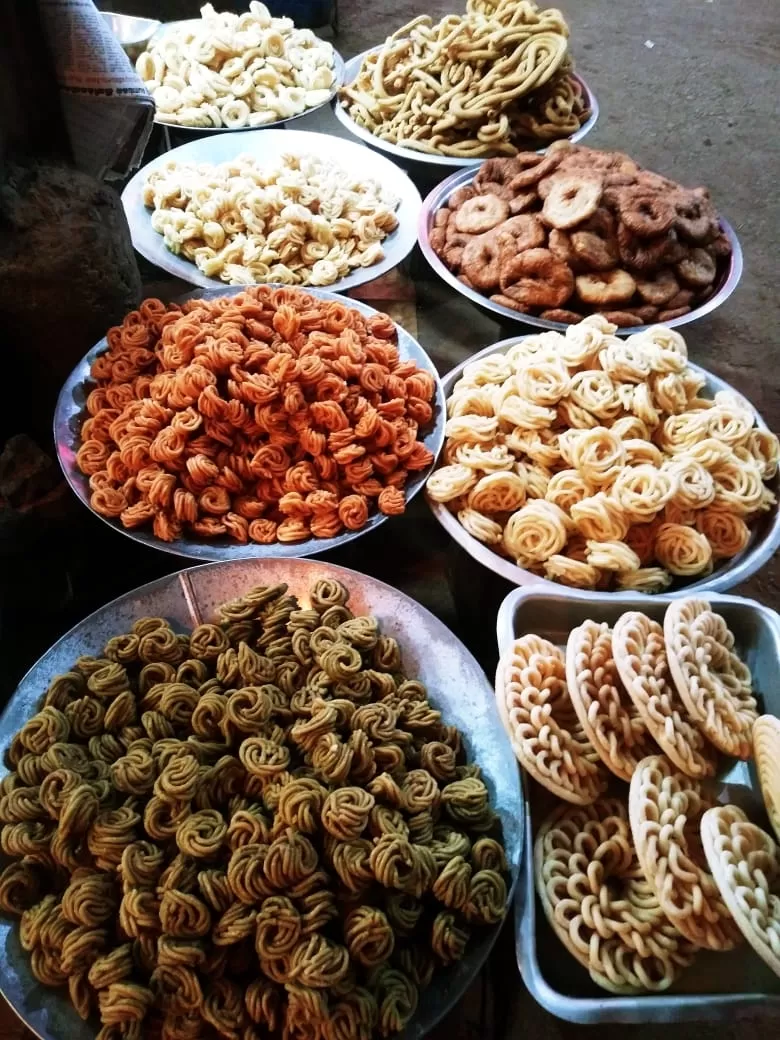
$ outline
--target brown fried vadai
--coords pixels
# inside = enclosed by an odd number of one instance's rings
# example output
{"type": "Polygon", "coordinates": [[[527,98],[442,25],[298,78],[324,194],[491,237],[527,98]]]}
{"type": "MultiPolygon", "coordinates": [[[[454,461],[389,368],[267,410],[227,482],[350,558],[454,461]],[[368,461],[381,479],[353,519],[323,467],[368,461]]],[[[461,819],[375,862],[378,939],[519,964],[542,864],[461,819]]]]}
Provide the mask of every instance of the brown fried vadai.
{"type": "Polygon", "coordinates": [[[557,141],[543,154],[532,152],[484,161],[471,184],[458,187],[435,216],[430,235],[430,246],[460,281],[505,307],[568,324],[590,313],[611,314],[622,328],[673,319],[705,301],[714,291],[730,258],[731,248],[706,188],[687,189],[661,175],[642,168],[628,155],[557,141]]]}

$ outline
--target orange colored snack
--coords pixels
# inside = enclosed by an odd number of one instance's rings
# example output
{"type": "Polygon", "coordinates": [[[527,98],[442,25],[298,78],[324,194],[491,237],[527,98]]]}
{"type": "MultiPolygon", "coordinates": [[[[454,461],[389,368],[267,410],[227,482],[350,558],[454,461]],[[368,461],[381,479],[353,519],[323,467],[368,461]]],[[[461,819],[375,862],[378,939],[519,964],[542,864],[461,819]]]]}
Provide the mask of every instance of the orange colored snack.
{"type": "Polygon", "coordinates": [[[181,537],[227,538],[240,543],[294,543],[361,529],[375,511],[397,516],[405,509],[404,487],[410,472],[425,469],[434,459],[417,435],[433,419],[434,377],[399,355],[394,323],[383,313],[368,317],[340,302],[323,300],[302,291],[255,286],[234,296],[169,305],[150,298],[107,334],[108,350],[94,361],[91,373],[97,385],[89,394],[76,463],[89,479],[92,509],[131,528],[148,526],[165,542],[181,537]]]}

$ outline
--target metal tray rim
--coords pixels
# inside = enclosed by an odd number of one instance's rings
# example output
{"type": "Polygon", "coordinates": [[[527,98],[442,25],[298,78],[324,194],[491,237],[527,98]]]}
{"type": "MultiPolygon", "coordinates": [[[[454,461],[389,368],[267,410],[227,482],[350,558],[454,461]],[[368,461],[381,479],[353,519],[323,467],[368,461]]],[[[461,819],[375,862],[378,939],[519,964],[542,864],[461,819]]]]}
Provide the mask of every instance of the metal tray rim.
{"type": "MultiPolygon", "coordinates": [[[[706,577],[665,595],[687,596],[697,592],[725,591],[750,578],[773,557],[780,546],[780,505],[776,505],[771,519],[766,520],[767,529],[763,541],[754,541],[741,553],[706,577]]],[[[514,585],[543,588],[550,593],[572,594],[579,591],[535,575],[500,556],[468,533],[444,504],[435,502],[426,494],[426,501],[433,514],[450,536],[478,562],[514,585]]],[[[514,344],[532,334],[524,333],[492,344],[466,359],[442,377],[442,386],[446,399],[466,365],[494,353],[505,352],[514,344]]],[[[725,380],[689,360],[689,367],[706,378],[706,390],[713,393],[720,390],[736,392],[725,380]]],[[[617,591],[608,594],[612,599],[631,600],[641,593],[617,591]]],[[[768,426],[752,404],[758,428],[768,430],[768,426]]],[[[646,599],[658,599],[657,594],[644,594],[646,599]]]]}
{"type": "MultiPolygon", "coordinates": [[[[339,578],[353,591],[360,587],[370,593],[383,595],[410,608],[431,629],[447,639],[447,645],[456,651],[461,661],[467,661],[471,672],[481,679],[488,714],[493,716],[496,732],[502,727],[495,708],[490,683],[482,668],[468,649],[435,615],[408,595],[380,580],[349,568],[321,561],[303,559],[235,560],[225,563],[208,563],[169,574],[121,595],[94,611],[62,635],[25,674],[0,714],[0,752],[4,751],[12,734],[8,727],[16,725],[15,708],[27,684],[35,684],[39,694],[37,674],[62,643],[83,631],[88,632],[102,616],[123,604],[137,600],[137,616],[142,616],[144,598],[180,585],[189,618],[188,624],[199,623],[201,614],[190,576],[220,572],[224,574],[245,573],[244,585],[264,582],[264,569],[286,568],[293,572],[290,579],[312,572],[339,578]]],[[[420,1040],[462,997],[489,955],[504,922],[509,916],[519,881],[525,850],[525,798],[509,747],[498,740],[503,762],[494,771],[509,783],[505,794],[511,794],[511,805],[502,807],[504,817],[512,815],[518,825],[504,920],[485,932],[472,949],[473,959],[454,991],[446,987],[440,1005],[428,1010],[427,1021],[409,1024],[397,1040],[420,1040]]],[[[29,972],[26,981],[10,974],[5,942],[0,949],[0,993],[23,1022],[42,1040],[65,1040],[65,1035],[51,1031],[47,1010],[58,999],[47,990],[43,991],[53,999],[35,1005],[36,1019],[33,1025],[16,1006],[25,995],[25,989],[14,991],[15,1001],[8,995],[11,983],[37,987],[29,972]]],[[[16,930],[10,919],[0,915],[0,938],[16,930]]],[[[70,1008],[74,1025],[89,1030],[89,1026],[77,1018],[75,1010],[70,1008]]],[[[410,631],[406,643],[418,642],[410,631]]],[[[231,585],[229,595],[237,595],[235,585],[231,585]]],[[[86,1035],[79,1032],[76,1040],[85,1040],[86,1035]]],[[[440,700],[437,691],[433,695],[434,702],[440,700]]]]}
{"type": "MultiPolygon", "coordinates": [[[[208,289],[229,289],[240,288],[203,274],[195,263],[174,254],[165,246],[163,237],[151,228],[151,212],[143,203],[143,186],[149,173],[171,161],[218,163],[247,152],[259,159],[271,158],[290,151],[306,152],[334,159],[341,164],[352,164],[357,170],[364,166],[366,175],[381,182],[383,187],[399,199],[395,213],[399,224],[382,242],[384,258],[369,267],[360,267],[325,288],[332,292],[343,292],[379,278],[400,264],[417,244],[418,221],[422,205],[420,193],[407,174],[386,157],[366,149],[356,142],[313,130],[287,130],[276,128],[263,128],[263,137],[256,136],[255,131],[242,128],[229,137],[198,138],[163,153],[147,163],[133,175],[122,192],[121,199],[135,250],[158,267],[188,284],[208,289]]],[[[307,291],[317,287],[297,286],[307,291]]]]}
{"type": "MultiPolygon", "coordinates": [[[[140,543],[173,555],[193,560],[217,562],[244,559],[296,558],[324,553],[371,532],[390,518],[378,512],[371,514],[365,526],[358,531],[346,531],[334,538],[324,539],[310,538],[304,542],[288,545],[278,543],[268,546],[187,539],[165,542],[143,529],[126,529],[118,522],[95,512],[89,504],[88,479],[80,473],[74,460],[80,431],[72,427],[83,414],[85,393],[84,388],[88,384],[92,362],[107,347],[104,336],[85,356],[73,370],[60,391],[54,413],[53,432],[58,461],[71,490],[86,508],[115,531],[140,543]]],[[[421,491],[443,446],[446,408],[441,378],[431,359],[417,341],[399,323],[395,323],[398,337],[398,347],[402,357],[410,357],[433,377],[436,384],[433,425],[422,441],[434,455],[434,462],[409,481],[406,490],[407,504],[421,491]]],[[[326,290],[301,288],[303,292],[328,300],[337,300],[369,316],[379,313],[375,309],[359,301],[326,290]]],[[[226,287],[215,290],[196,290],[177,298],[178,302],[193,298],[213,298],[234,295],[246,290],[246,286],[226,287]]],[[[271,284],[269,288],[291,288],[271,284]]]]}
{"type": "MultiPolygon", "coordinates": [[[[430,232],[435,214],[457,188],[471,182],[474,175],[473,170],[462,170],[449,177],[433,189],[424,200],[419,216],[418,237],[420,247],[426,260],[435,273],[446,283],[477,306],[499,316],[506,321],[557,331],[565,331],[568,325],[532,315],[523,314],[492,301],[487,297],[468,287],[451,272],[430,246],[430,232]]],[[[743,272],[744,264],[742,248],[736,233],[731,225],[721,216],[720,221],[721,229],[728,238],[732,249],[730,260],[721,285],[710,298],[687,314],[663,323],[671,328],[680,327],[702,318],[724,304],[737,288],[743,272]]],[[[652,326],[642,325],[617,330],[617,335],[629,335],[643,331],[652,326]]]]}
{"type": "MultiPolygon", "coordinates": [[[[397,158],[432,166],[474,170],[484,161],[485,157],[469,159],[442,155],[435,155],[410,149],[381,139],[355,122],[341,103],[338,91],[331,102],[335,117],[348,131],[367,144],[397,158]]],[[[591,114],[578,130],[567,139],[575,143],[583,139],[593,128],[598,120],[600,109],[595,95],[580,73],[574,72],[573,76],[583,87],[591,106],[591,114]]],[[[364,51],[345,62],[343,86],[354,80],[365,57],[381,49],[380,45],[364,51]]],[[[540,148],[538,152],[543,152],[546,148],[540,148]]]]}
{"type": "MultiPolygon", "coordinates": [[[[604,994],[599,997],[572,997],[559,992],[546,980],[538,958],[535,939],[537,908],[532,862],[533,837],[531,815],[528,810],[525,816],[525,852],[515,900],[515,947],[518,969],[532,996],[547,1011],[561,1019],[578,1024],[673,1022],[720,1019],[723,1015],[758,1008],[774,1017],[780,1017],[780,993],[669,994],[623,997],[604,994]]],[[[519,604],[536,599],[555,600],[547,591],[534,586],[513,589],[500,604],[496,628],[499,653],[502,658],[514,638],[513,617],[519,604]]],[[[780,614],[754,599],[729,594],[707,593],[710,602],[740,607],[759,614],[774,631],[780,646],[780,614]]],[[[599,605],[613,604],[616,598],[608,593],[573,590],[577,596],[559,596],[563,606],[573,601],[592,604],[597,613],[599,605]]],[[[654,604],[667,605],[676,597],[665,594],[653,597],[654,604]]],[[[526,775],[520,770],[524,798],[528,805],[528,785],[526,775]]]]}

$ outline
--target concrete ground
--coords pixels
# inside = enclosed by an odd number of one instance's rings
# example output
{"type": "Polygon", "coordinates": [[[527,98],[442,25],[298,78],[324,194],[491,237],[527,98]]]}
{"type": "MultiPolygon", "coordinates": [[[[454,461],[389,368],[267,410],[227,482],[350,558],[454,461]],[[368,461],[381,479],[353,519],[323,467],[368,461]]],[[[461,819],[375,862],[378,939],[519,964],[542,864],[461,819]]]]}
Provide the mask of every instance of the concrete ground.
{"type": "MultiPolygon", "coordinates": [[[[780,16],[777,0],[657,0],[652,4],[606,0],[563,1],[572,32],[571,43],[577,66],[597,95],[602,117],[586,143],[625,151],[649,167],[689,185],[707,184],[721,213],[736,227],[746,257],[742,285],[723,309],[684,330],[692,358],[729,381],[750,398],[775,430],[780,430],[780,355],[776,341],[780,306],[775,238],[778,221],[777,48],[780,16]]],[[[332,559],[389,579],[448,619],[490,670],[493,641],[491,630],[496,603],[507,590],[450,546],[421,503],[416,503],[407,518],[383,529],[383,545],[369,538],[332,559]]],[[[535,1040],[567,1040],[582,1030],[555,1019],[534,1003],[515,970],[512,931],[507,926],[487,970],[433,1035],[442,1040],[531,1037],[535,1040]]],[[[501,335],[499,326],[437,282],[422,262],[415,268],[419,338],[443,372],[501,335]]],[[[341,0],[339,48],[346,58],[376,43],[423,9],[419,0],[341,0]]],[[[118,593],[181,565],[157,552],[131,556],[131,543],[123,542],[124,557],[138,566],[123,587],[109,590],[93,584],[74,621],[118,593]]],[[[711,1025],[658,1024],[639,1026],[617,1025],[599,1028],[600,1040],[703,1040],[711,1034],[711,1025]]],[[[756,1021],[736,1021],[730,1014],[717,1026],[720,1040],[775,1040],[779,1028],[755,1010],[756,1021]]],[[[198,4],[189,0],[116,0],[112,8],[167,19],[194,15],[198,4]]],[[[780,607],[780,567],[776,558],[746,590],[774,608],[780,607]]],[[[116,552],[116,537],[84,513],[82,527],[93,548],[107,538],[116,552]]],[[[0,1038],[18,1040],[26,1035],[9,1011],[0,1006],[0,1038]]],[[[460,6],[450,0],[429,0],[428,11],[435,17],[460,6]]],[[[339,132],[331,114],[313,119],[311,128],[339,132]]],[[[53,639],[68,626],[61,623],[53,639]]]]}

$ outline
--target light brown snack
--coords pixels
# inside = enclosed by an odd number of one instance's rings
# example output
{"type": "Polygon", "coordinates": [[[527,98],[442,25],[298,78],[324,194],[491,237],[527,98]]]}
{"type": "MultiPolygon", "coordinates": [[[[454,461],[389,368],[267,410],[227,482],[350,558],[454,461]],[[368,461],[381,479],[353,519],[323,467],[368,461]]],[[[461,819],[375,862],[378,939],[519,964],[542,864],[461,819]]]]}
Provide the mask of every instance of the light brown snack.
{"type": "Polygon", "coordinates": [[[564,655],[553,643],[533,635],[527,635],[515,641],[499,664],[496,683],[496,695],[499,713],[518,760],[534,779],[559,797],[574,804],[584,805],[594,801],[606,788],[607,778],[596,752],[587,739],[572,705],[566,685],[564,655]]]}
{"type": "Polygon", "coordinates": [[[713,807],[704,814],[701,824],[702,843],[710,869],[723,897],[737,924],[752,947],[776,975],[780,976],[780,850],[768,834],[748,820],[744,812],[734,805],[713,807]]]}
{"type": "Polygon", "coordinates": [[[667,608],[664,619],[664,636],[671,675],[686,710],[710,741],[722,752],[743,759],[751,758],[752,751],[752,729],[758,715],[757,704],[752,691],[751,672],[734,651],[734,637],[722,617],[713,611],[707,601],[695,599],[679,599],[667,608]]]}
{"type": "Polygon", "coordinates": [[[616,304],[627,303],[635,293],[636,287],[635,281],[627,271],[618,269],[581,275],[575,279],[577,294],[584,302],[605,307],[616,304]]]}
{"type": "Polygon", "coordinates": [[[780,842],[780,719],[773,715],[763,715],[757,719],[753,727],[753,740],[754,754],[760,782],[762,794],[769,819],[777,837],[780,842]]]}
{"type": "MultiPolygon", "coordinates": [[[[364,129],[413,153],[456,156],[465,159],[499,155],[512,156],[532,142],[549,142],[572,135],[590,115],[580,83],[571,76],[570,30],[560,11],[554,8],[542,9],[528,0],[466,0],[464,14],[448,13],[435,25],[428,15],[417,16],[389,36],[381,46],[367,52],[353,81],[341,89],[341,100],[353,119],[364,129]]],[[[486,173],[485,181],[500,184],[505,180],[486,173]]]]}
{"type": "Polygon", "coordinates": [[[612,648],[612,632],[607,624],[589,620],[571,631],[566,647],[566,677],[571,700],[584,731],[604,764],[620,779],[630,780],[639,761],[657,752],[657,746],[650,735],[644,721],[624,689],[615,665],[612,648]]]}
{"type": "Polygon", "coordinates": [[[685,774],[695,778],[714,775],[716,755],[699,730],[688,721],[670,678],[662,628],[659,624],[640,612],[627,612],[620,617],[613,630],[613,654],[618,671],[627,691],[646,723],[649,731],[662,749],[685,774]]]}
{"type": "Polygon", "coordinates": [[[580,224],[594,214],[600,201],[604,182],[597,176],[574,173],[556,173],[550,178],[549,189],[542,210],[542,217],[550,226],[560,229],[568,229],[580,224]]]}
{"type": "Polygon", "coordinates": [[[600,799],[588,807],[559,807],[541,825],[534,844],[534,873],[537,892],[551,927],[570,953],[589,971],[592,979],[603,988],[617,994],[665,991],[692,960],[696,952],[666,918],[648,881],[644,877],[632,846],[625,804],[616,799],[600,799]]]}
{"type": "Polygon", "coordinates": [[[644,759],[638,765],[631,780],[629,799],[629,817],[634,844],[640,864],[655,892],[661,907],[679,932],[697,946],[715,950],[731,949],[742,940],[741,934],[723,900],[713,878],[707,870],[699,833],[699,823],[704,812],[715,804],[715,792],[708,783],[694,780],[677,770],[665,756],[655,755],[644,759]]]}
{"type": "Polygon", "coordinates": [[[568,265],[556,258],[548,249],[534,248],[509,257],[506,262],[502,261],[500,286],[503,294],[524,305],[543,308],[557,308],[568,300],[574,287],[574,278],[568,265]]]}

